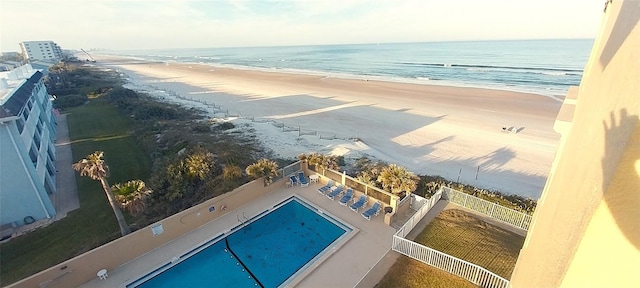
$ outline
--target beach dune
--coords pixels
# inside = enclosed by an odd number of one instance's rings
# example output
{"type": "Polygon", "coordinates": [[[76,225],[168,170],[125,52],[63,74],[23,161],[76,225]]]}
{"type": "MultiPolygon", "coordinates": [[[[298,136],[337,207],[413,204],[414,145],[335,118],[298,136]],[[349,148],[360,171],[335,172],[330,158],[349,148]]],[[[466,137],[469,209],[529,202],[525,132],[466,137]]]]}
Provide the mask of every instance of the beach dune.
{"type": "Polygon", "coordinates": [[[419,174],[437,175],[480,187],[537,199],[541,194],[555,153],[559,136],[552,128],[561,101],[540,95],[488,89],[376,81],[364,79],[342,79],[325,76],[236,69],[197,64],[155,63],[102,56],[97,60],[103,65],[118,69],[129,77],[133,88],[148,91],[171,98],[173,92],[195,101],[180,101],[197,105],[196,100],[216,104],[225,114],[244,117],[235,121],[250,127],[277,156],[292,159],[301,153],[317,152],[343,154],[347,157],[371,156],[387,162],[402,165],[419,174]],[[275,121],[313,135],[299,135],[298,131],[286,132],[266,120],[275,121]]]}

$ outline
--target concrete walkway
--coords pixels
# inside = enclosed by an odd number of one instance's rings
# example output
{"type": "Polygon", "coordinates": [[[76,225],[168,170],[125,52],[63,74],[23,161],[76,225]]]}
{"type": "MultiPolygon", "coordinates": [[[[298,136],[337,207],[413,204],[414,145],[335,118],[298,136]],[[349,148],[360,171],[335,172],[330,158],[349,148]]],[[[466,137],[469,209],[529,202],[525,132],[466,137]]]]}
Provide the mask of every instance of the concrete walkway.
{"type": "Polygon", "coordinates": [[[75,173],[72,167],[73,162],[72,153],[68,130],[66,114],[56,116],[57,126],[56,145],[56,192],[49,195],[56,211],[55,221],[66,217],[68,212],[72,211],[80,207],[76,184],[75,173]]]}
{"type": "MultiPolygon", "coordinates": [[[[396,261],[402,255],[392,250],[390,250],[371,270],[360,282],[356,287],[359,288],[366,288],[373,287],[380,282],[387,272],[396,261]]],[[[449,202],[445,200],[439,200],[429,211],[418,224],[411,231],[406,238],[412,240],[439,214],[448,207],[449,202]]]]}

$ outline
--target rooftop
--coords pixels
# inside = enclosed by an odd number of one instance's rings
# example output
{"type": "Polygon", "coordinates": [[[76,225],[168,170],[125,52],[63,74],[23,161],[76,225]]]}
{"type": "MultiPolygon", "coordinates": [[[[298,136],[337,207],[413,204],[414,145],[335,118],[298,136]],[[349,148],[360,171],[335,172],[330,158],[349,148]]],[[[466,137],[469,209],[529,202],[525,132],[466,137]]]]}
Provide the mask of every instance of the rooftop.
{"type": "Polygon", "coordinates": [[[41,79],[43,75],[39,70],[33,69],[30,64],[25,64],[10,71],[0,72],[0,103],[7,112],[15,116],[16,116],[20,109],[24,104],[23,97],[18,97],[19,99],[13,99],[12,95],[16,95],[20,96],[25,93],[30,94],[33,87],[33,85],[23,85],[22,83],[26,81],[28,82],[35,83],[41,79]]]}

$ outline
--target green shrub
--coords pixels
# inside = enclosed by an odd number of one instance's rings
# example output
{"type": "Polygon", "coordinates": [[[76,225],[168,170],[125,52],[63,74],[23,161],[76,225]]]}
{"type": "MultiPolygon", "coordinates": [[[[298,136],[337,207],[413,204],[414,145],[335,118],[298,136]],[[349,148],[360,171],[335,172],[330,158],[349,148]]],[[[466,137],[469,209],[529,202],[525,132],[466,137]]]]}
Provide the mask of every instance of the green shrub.
{"type": "Polygon", "coordinates": [[[209,125],[204,123],[194,123],[191,128],[192,128],[192,131],[199,133],[206,133],[211,131],[211,129],[209,125]]]}
{"type": "Polygon", "coordinates": [[[233,123],[229,122],[223,122],[216,126],[217,129],[222,130],[229,130],[235,128],[235,125],[233,123]]]}
{"type": "Polygon", "coordinates": [[[179,116],[177,109],[160,104],[160,103],[147,102],[145,103],[137,103],[141,105],[136,105],[132,112],[135,120],[168,120],[177,119],[179,116]]]}
{"type": "Polygon", "coordinates": [[[132,100],[139,98],[136,92],[132,90],[120,87],[113,89],[107,93],[107,99],[112,103],[119,107],[123,107],[132,106],[132,100]]]}
{"type": "Polygon", "coordinates": [[[53,88],[51,89],[47,89],[50,95],[55,95],[58,97],[66,95],[75,94],[79,94],[79,90],[75,88],[66,88],[62,89],[58,88],[58,89],[53,88]]]}
{"type": "Polygon", "coordinates": [[[53,106],[58,109],[64,109],[79,106],[87,102],[88,100],[86,96],[84,95],[72,94],[68,94],[70,95],[57,96],[53,103],[53,106]]]}

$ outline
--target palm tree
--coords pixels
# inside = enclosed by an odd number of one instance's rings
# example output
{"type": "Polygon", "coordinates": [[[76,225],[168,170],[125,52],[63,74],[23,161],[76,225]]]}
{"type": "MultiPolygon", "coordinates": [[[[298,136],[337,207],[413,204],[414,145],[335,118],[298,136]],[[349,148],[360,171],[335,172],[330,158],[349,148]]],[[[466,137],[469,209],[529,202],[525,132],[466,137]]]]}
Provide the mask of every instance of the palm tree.
{"type": "Polygon", "coordinates": [[[376,181],[380,181],[378,179],[382,170],[388,166],[383,162],[377,161],[379,162],[372,162],[366,158],[361,158],[355,164],[356,168],[362,169],[362,171],[358,172],[356,178],[360,181],[369,185],[380,188],[384,188],[376,181]]]}
{"type": "Polygon", "coordinates": [[[323,170],[328,169],[336,170],[339,168],[338,164],[337,157],[332,155],[327,155],[316,153],[312,153],[308,154],[300,154],[298,157],[299,160],[308,162],[309,165],[315,166],[323,170]]]}
{"type": "Polygon", "coordinates": [[[403,192],[409,193],[415,190],[417,186],[418,177],[414,174],[403,167],[398,166],[395,164],[391,164],[381,170],[379,175],[377,181],[381,183],[384,189],[393,193],[397,195],[403,192]]]}
{"type": "Polygon", "coordinates": [[[242,177],[242,169],[239,167],[235,165],[228,165],[223,168],[223,179],[226,181],[233,181],[242,177]]]}
{"type": "Polygon", "coordinates": [[[265,186],[269,185],[272,181],[272,178],[278,174],[278,164],[271,160],[265,159],[261,159],[256,162],[250,165],[245,170],[247,174],[255,178],[255,179],[263,177],[265,186]]]}
{"type": "Polygon", "coordinates": [[[122,208],[126,209],[133,215],[137,215],[145,210],[146,206],[146,198],[153,192],[146,187],[145,183],[141,180],[132,180],[121,184],[119,183],[112,186],[111,188],[114,194],[116,199],[119,203],[122,208]]]}
{"type": "Polygon", "coordinates": [[[79,171],[81,176],[87,176],[94,180],[99,180],[112,208],[118,222],[122,236],[129,234],[131,232],[118,205],[107,181],[107,177],[109,176],[109,168],[103,159],[104,152],[100,151],[96,151],[85,158],[72,165],[74,170],[79,171]]]}

